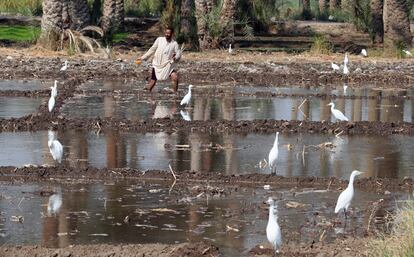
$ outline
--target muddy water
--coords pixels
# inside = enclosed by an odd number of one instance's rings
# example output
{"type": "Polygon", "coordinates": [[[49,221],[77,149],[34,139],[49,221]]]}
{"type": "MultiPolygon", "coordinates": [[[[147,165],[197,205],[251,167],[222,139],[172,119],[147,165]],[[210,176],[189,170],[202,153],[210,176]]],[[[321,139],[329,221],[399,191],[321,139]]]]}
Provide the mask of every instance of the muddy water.
{"type": "Polygon", "coordinates": [[[46,99],[44,98],[37,98],[17,97],[0,97],[0,118],[17,118],[36,112],[39,107],[46,99]]]}
{"type": "MultiPolygon", "coordinates": [[[[294,194],[290,191],[267,191],[262,188],[238,190],[226,196],[209,196],[205,194],[193,193],[177,186],[170,191],[169,185],[125,183],[121,184],[72,184],[60,185],[55,182],[53,187],[49,184],[1,185],[0,190],[0,244],[40,244],[50,247],[63,247],[73,244],[108,243],[174,243],[190,241],[208,240],[219,247],[224,256],[247,256],[247,251],[255,246],[266,242],[265,230],[268,216],[267,206],[263,202],[270,196],[277,199],[279,222],[282,232],[283,241],[304,242],[309,243],[313,240],[318,240],[325,230],[326,241],[331,241],[337,237],[350,236],[360,237],[366,230],[372,204],[383,196],[357,191],[352,206],[352,218],[345,224],[343,217],[335,215],[333,211],[339,191],[319,191],[305,190],[294,194]],[[57,205],[56,209],[48,211],[49,196],[39,193],[53,191],[61,197],[61,206],[57,205]],[[297,203],[304,205],[292,208],[297,203]]],[[[404,199],[403,195],[392,194],[385,197],[384,208],[388,210],[396,206],[395,200],[404,199]]],[[[381,225],[376,225],[375,229],[381,229],[381,225]]]]}
{"type": "MultiPolygon", "coordinates": [[[[77,131],[59,132],[57,137],[64,147],[64,155],[63,162],[67,165],[75,167],[88,167],[86,166],[117,168],[130,167],[142,170],[153,169],[168,170],[169,162],[176,171],[181,172],[190,170],[206,172],[221,172],[227,174],[261,173],[268,174],[270,170],[265,161],[276,137],[272,134],[266,135],[258,134],[236,135],[211,135],[199,133],[184,134],[148,133],[144,134],[111,132],[99,134],[77,131]]],[[[365,171],[367,176],[394,178],[413,177],[414,161],[411,154],[414,150],[414,137],[395,135],[387,137],[369,136],[342,136],[338,137],[326,135],[300,134],[280,134],[279,141],[279,154],[276,173],[285,176],[309,176],[349,178],[350,171],[356,169],[365,171]]],[[[27,164],[41,165],[45,164],[54,165],[53,160],[49,152],[47,131],[39,132],[0,133],[0,145],[5,146],[0,149],[0,166],[21,166],[27,164]]]]}
{"type": "Polygon", "coordinates": [[[411,122],[413,118],[413,100],[404,100],[403,98],[385,99],[370,98],[348,99],[341,98],[334,100],[328,98],[306,97],[260,98],[252,96],[226,97],[218,97],[194,96],[189,107],[181,107],[179,103],[181,99],[162,100],[152,99],[140,100],[133,96],[90,96],[78,95],[67,101],[62,110],[63,114],[72,117],[92,118],[101,117],[125,118],[135,120],[158,118],[171,118],[191,120],[209,120],[214,119],[237,120],[271,119],[282,120],[304,120],[321,121],[325,120],[336,121],[331,114],[328,104],[332,101],[336,104],[335,108],[341,110],[350,121],[378,121],[389,122],[402,121],[411,122]]]}
{"type": "Polygon", "coordinates": [[[9,90],[30,91],[38,90],[47,89],[51,86],[53,86],[53,82],[44,82],[37,80],[32,80],[28,81],[24,80],[0,80],[0,90],[2,91],[9,90]]]}

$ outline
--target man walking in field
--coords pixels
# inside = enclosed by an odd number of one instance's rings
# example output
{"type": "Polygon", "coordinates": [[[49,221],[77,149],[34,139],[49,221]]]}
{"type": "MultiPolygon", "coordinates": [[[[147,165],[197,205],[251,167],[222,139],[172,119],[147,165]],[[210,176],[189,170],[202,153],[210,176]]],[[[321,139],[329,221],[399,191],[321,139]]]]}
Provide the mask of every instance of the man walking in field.
{"type": "Polygon", "coordinates": [[[172,27],[166,27],[164,37],[158,37],[152,46],[142,57],[137,60],[137,64],[141,62],[141,60],[145,60],[154,55],[152,62],[153,67],[151,77],[147,86],[146,90],[152,91],[153,88],[158,80],[165,80],[170,77],[173,85],[173,89],[174,93],[177,93],[178,87],[178,76],[175,65],[177,61],[181,58],[181,52],[176,41],[172,38],[174,31],[172,27]]]}

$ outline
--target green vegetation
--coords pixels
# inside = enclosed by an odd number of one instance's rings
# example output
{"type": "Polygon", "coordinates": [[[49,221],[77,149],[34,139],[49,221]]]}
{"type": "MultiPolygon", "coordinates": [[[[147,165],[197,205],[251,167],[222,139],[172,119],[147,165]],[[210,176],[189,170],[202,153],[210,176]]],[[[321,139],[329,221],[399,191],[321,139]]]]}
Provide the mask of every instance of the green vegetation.
{"type": "Polygon", "coordinates": [[[414,200],[409,200],[405,207],[401,208],[397,213],[395,217],[394,224],[394,228],[390,236],[385,236],[381,239],[374,241],[371,246],[371,256],[380,257],[409,257],[414,256],[414,200]]]}
{"type": "Polygon", "coordinates": [[[112,43],[118,43],[126,40],[130,34],[131,33],[122,32],[124,33],[115,33],[112,38],[112,43]]]}
{"type": "Polygon", "coordinates": [[[21,26],[17,25],[13,26],[8,26],[0,25],[0,40],[7,40],[15,42],[35,42],[38,38],[40,34],[40,27],[28,26],[21,26]]]}
{"type": "Polygon", "coordinates": [[[31,15],[41,15],[42,11],[42,0],[1,0],[0,3],[0,12],[10,13],[14,14],[31,15]]]}
{"type": "Polygon", "coordinates": [[[313,37],[313,41],[310,52],[314,54],[330,54],[332,49],[331,45],[325,37],[326,36],[320,35],[313,37]]]}

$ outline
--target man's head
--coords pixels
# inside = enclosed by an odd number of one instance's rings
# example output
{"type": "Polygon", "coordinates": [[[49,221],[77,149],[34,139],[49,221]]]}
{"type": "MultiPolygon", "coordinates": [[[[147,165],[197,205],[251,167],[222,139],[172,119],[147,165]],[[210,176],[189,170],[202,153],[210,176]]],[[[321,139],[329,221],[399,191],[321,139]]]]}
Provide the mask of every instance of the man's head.
{"type": "Polygon", "coordinates": [[[171,40],[174,32],[174,29],[172,27],[168,26],[165,28],[165,38],[169,41],[171,40]]]}

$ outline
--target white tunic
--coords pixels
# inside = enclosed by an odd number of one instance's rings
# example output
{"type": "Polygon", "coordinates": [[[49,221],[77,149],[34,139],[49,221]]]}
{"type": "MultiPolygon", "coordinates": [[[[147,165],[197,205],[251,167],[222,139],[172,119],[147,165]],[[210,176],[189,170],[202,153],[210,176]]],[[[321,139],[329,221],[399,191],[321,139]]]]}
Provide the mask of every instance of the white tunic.
{"type": "Polygon", "coordinates": [[[174,53],[177,62],[181,57],[181,52],[178,46],[178,43],[172,39],[169,43],[165,37],[158,37],[152,46],[141,58],[143,60],[147,60],[150,56],[154,55],[152,63],[155,73],[157,80],[164,80],[168,79],[168,78],[175,67],[175,63],[173,59],[174,53]]]}

